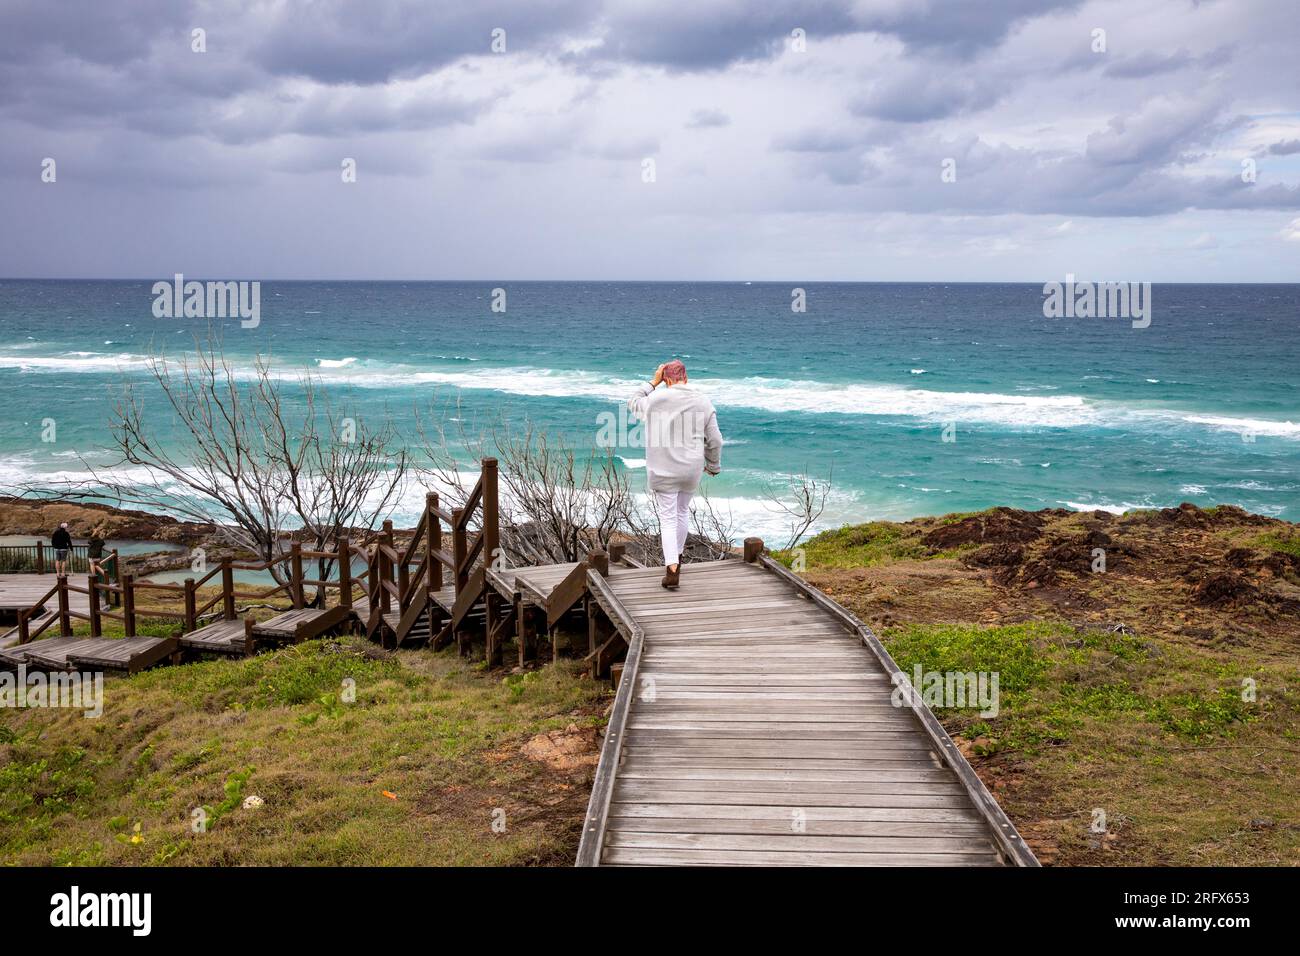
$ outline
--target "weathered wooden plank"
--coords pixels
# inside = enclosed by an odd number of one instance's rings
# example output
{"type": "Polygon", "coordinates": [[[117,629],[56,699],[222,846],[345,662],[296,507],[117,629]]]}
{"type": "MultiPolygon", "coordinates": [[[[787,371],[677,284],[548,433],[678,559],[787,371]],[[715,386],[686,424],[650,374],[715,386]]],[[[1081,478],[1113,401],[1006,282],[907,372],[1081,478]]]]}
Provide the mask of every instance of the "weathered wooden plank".
{"type": "Polygon", "coordinates": [[[990,839],[960,835],[930,836],[831,836],[803,833],[789,833],[777,835],[676,833],[613,829],[609,833],[607,846],[612,847],[639,847],[668,849],[757,850],[768,852],[823,854],[856,853],[903,855],[917,854],[992,855],[994,850],[990,839]]]}
{"type": "Polygon", "coordinates": [[[610,809],[610,819],[692,819],[704,821],[727,820],[766,821],[789,825],[795,810],[799,810],[802,818],[809,823],[819,821],[842,823],[851,822],[961,823],[966,822],[982,823],[982,818],[972,806],[944,808],[833,806],[797,807],[790,804],[764,805],[720,804],[700,802],[690,804],[674,803],[616,803],[610,809]]]}
{"type": "Polygon", "coordinates": [[[819,791],[700,791],[636,788],[635,793],[616,793],[617,802],[668,804],[673,803],[754,806],[778,806],[798,808],[828,807],[933,808],[950,809],[967,807],[969,803],[963,794],[826,793],[819,791]]]}
{"type": "Polygon", "coordinates": [[[902,782],[919,783],[934,782],[951,783],[956,779],[950,770],[937,768],[849,770],[807,769],[780,769],[681,767],[672,768],[655,766],[633,760],[625,763],[620,769],[620,779],[663,780],[737,781],[826,782],[902,782]]]}
{"type": "Polygon", "coordinates": [[[955,779],[930,781],[859,780],[818,781],[802,780],[755,780],[733,779],[719,780],[684,778],[631,778],[621,781],[622,797],[626,800],[636,800],[646,793],[703,793],[712,794],[743,793],[767,796],[783,802],[818,804],[831,796],[860,797],[859,803],[871,803],[874,797],[905,795],[960,798],[964,794],[955,779]]]}
{"type": "MultiPolygon", "coordinates": [[[[746,739],[769,740],[820,740],[845,741],[856,740],[880,742],[915,742],[915,732],[901,727],[892,730],[854,727],[850,729],[826,728],[822,725],[809,724],[795,725],[757,725],[746,729],[729,728],[713,730],[704,725],[688,726],[638,723],[631,725],[630,730],[635,732],[636,739],[643,742],[649,739],[665,742],[677,739],[692,739],[739,740],[746,739]]],[[[922,742],[916,742],[917,749],[931,750],[922,742]]]]}
{"type": "Polygon", "coordinates": [[[812,836],[960,838],[987,838],[987,830],[982,821],[973,816],[966,822],[955,823],[930,820],[918,822],[862,822],[813,819],[806,812],[797,817],[791,811],[782,820],[681,817],[658,817],[610,816],[610,828],[623,833],[765,834],[781,836],[791,833],[796,825],[812,836]]]}
{"type": "Polygon", "coordinates": [[[823,756],[783,757],[759,756],[729,757],[674,754],[665,755],[643,750],[637,754],[627,757],[621,766],[697,769],[719,768],[732,769],[924,769],[937,769],[945,766],[928,752],[880,754],[868,757],[861,756],[848,758],[823,756]]]}
{"type": "Polygon", "coordinates": [[[861,853],[818,854],[801,852],[661,849],[610,847],[601,859],[605,865],[708,866],[903,866],[984,866],[997,864],[997,858],[991,853],[986,856],[957,854],[909,854],[905,855],[861,853]]]}

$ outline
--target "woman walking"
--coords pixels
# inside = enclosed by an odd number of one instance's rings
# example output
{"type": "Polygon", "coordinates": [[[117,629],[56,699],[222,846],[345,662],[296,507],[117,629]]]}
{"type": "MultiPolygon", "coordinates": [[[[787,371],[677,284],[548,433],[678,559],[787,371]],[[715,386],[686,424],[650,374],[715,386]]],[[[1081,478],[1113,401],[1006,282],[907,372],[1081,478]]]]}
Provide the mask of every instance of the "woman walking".
{"type": "Polygon", "coordinates": [[[655,503],[660,522],[665,571],[661,584],[666,589],[676,589],[679,585],[681,552],[685,546],[689,525],[689,504],[704,472],[714,475],[720,473],[720,455],[723,442],[717,423],[715,411],[710,399],[688,387],[686,367],[679,359],[660,365],[649,383],[642,385],[629,403],[630,412],[644,424],[648,489],[655,503]],[[657,390],[661,382],[666,388],[657,390]]]}

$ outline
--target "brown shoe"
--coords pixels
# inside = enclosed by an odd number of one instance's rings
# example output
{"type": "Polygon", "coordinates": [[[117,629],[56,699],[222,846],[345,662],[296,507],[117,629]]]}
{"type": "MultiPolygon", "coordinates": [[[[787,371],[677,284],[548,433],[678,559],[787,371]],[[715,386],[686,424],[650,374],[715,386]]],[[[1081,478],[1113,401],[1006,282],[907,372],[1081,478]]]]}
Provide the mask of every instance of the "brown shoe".
{"type": "Polygon", "coordinates": [[[666,572],[661,582],[662,587],[671,590],[676,590],[679,586],[680,564],[675,568],[666,567],[666,572]]]}

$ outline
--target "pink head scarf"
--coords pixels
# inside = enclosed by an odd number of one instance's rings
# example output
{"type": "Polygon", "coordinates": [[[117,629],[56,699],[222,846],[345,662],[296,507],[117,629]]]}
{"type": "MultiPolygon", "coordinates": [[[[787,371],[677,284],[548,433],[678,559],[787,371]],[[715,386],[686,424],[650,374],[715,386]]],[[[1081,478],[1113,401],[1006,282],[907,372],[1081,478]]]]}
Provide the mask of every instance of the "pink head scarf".
{"type": "Polygon", "coordinates": [[[686,369],[683,362],[679,360],[674,360],[665,364],[662,375],[664,381],[676,384],[686,381],[687,375],[686,369]]]}

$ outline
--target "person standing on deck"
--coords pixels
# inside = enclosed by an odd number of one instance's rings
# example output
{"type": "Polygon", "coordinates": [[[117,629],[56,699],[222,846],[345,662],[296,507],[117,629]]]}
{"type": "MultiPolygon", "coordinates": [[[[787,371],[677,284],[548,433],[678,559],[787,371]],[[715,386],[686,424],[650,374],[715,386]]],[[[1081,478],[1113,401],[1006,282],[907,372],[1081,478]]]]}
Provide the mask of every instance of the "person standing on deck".
{"type": "Polygon", "coordinates": [[[722,440],[713,406],[709,399],[688,387],[686,367],[679,359],[659,366],[650,382],[641,386],[628,404],[633,416],[644,423],[648,491],[655,503],[660,523],[665,570],[661,585],[670,590],[679,586],[681,552],[685,546],[689,524],[689,503],[704,473],[719,475],[722,440]],[[667,387],[657,390],[661,382],[667,387]]]}
{"type": "MultiPolygon", "coordinates": [[[[102,576],[104,585],[108,583],[108,577],[102,566],[105,544],[104,536],[105,532],[103,526],[97,526],[92,532],[87,544],[88,571],[98,582],[102,576]]],[[[102,598],[106,609],[109,605],[109,600],[106,593],[102,598]]]]}
{"type": "Polygon", "coordinates": [[[67,576],[68,562],[72,544],[67,522],[62,522],[51,537],[51,544],[55,552],[56,576],[67,576]]]}

